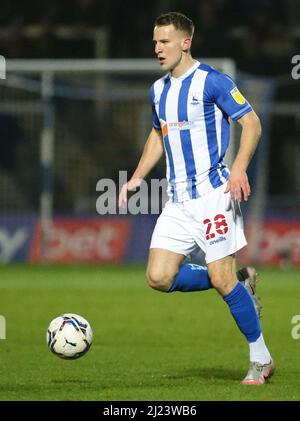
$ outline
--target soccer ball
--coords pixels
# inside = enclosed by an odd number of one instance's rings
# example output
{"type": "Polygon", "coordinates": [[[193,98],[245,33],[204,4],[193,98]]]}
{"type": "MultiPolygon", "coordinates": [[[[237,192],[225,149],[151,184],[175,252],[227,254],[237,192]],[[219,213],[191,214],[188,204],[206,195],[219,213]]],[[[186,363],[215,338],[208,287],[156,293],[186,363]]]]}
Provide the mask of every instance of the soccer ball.
{"type": "Polygon", "coordinates": [[[93,333],[89,322],[79,315],[71,313],[67,313],[57,317],[51,321],[46,334],[47,345],[54,354],[61,358],[68,359],[75,359],[84,355],[89,349],[93,340],[93,333]]]}

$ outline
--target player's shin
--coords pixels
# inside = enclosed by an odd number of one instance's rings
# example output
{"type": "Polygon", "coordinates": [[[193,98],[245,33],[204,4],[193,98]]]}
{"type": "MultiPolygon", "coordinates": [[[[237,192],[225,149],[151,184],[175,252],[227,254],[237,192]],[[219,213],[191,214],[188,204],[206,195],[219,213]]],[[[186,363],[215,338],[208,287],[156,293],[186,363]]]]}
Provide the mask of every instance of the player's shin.
{"type": "Polygon", "coordinates": [[[240,330],[245,336],[249,344],[250,356],[250,361],[262,364],[267,364],[271,362],[271,357],[263,337],[260,322],[251,297],[249,293],[242,283],[238,282],[234,289],[230,293],[223,297],[225,302],[228,304],[232,315],[236,323],[240,330]]]}
{"type": "Polygon", "coordinates": [[[261,328],[259,320],[252,300],[249,293],[243,285],[238,281],[233,290],[228,294],[223,297],[224,301],[226,302],[229,307],[231,313],[237,325],[240,330],[246,337],[248,342],[254,342],[258,339],[261,334],[261,328]]]}
{"type": "Polygon", "coordinates": [[[196,264],[183,264],[180,268],[178,273],[175,278],[173,283],[168,291],[168,292],[179,291],[184,292],[188,292],[206,290],[212,288],[212,285],[208,273],[207,268],[196,264]]]}

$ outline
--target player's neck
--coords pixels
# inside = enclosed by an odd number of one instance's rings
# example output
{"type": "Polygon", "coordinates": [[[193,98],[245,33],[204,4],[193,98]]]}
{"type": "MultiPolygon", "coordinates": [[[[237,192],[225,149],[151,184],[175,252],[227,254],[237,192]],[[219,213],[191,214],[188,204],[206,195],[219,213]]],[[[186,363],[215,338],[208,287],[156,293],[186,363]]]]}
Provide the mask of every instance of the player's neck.
{"type": "Polygon", "coordinates": [[[184,74],[192,67],[194,66],[197,61],[190,55],[187,56],[183,58],[178,64],[171,72],[172,77],[177,78],[181,77],[184,74]]]}

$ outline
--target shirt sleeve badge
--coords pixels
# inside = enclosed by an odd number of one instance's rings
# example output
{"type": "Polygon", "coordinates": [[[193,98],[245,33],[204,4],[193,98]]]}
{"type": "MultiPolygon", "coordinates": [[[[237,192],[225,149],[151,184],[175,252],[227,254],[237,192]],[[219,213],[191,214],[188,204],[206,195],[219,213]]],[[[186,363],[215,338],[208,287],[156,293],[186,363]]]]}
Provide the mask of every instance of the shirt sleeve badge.
{"type": "Polygon", "coordinates": [[[238,87],[234,87],[230,92],[231,95],[237,104],[241,105],[245,104],[246,100],[244,97],[237,88],[238,87]]]}

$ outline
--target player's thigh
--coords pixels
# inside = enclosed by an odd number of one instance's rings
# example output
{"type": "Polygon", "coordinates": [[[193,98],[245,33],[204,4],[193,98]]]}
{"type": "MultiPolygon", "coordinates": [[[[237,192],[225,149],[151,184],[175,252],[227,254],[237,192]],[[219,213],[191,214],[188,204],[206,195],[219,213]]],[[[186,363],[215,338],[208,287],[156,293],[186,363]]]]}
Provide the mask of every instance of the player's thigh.
{"type": "Polygon", "coordinates": [[[230,255],[214,261],[207,264],[208,272],[212,285],[222,294],[220,295],[225,295],[229,293],[234,287],[237,282],[236,271],[236,262],[235,255],[230,255]]]}
{"type": "Polygon", "coordinates": [[[183,204],[168,202],[157,220],[152,236],[150,247],[150,249],[162,249],[181,255],[187,256],[194,252],[197,247],[193,234],[190,229],[192,216],[185,213],[183,204]]]}
{"type": "Polygon", "coordinates": [[[148,284],[153,288],[167,291],[170,287],[172,285],[173,281],[179,270],[180,265],[182,264],[186,256],[182,254],[176,253],[169,250],[157,248],[150,248],[149,255],[147,267],[147,276],[148,284]]]}

